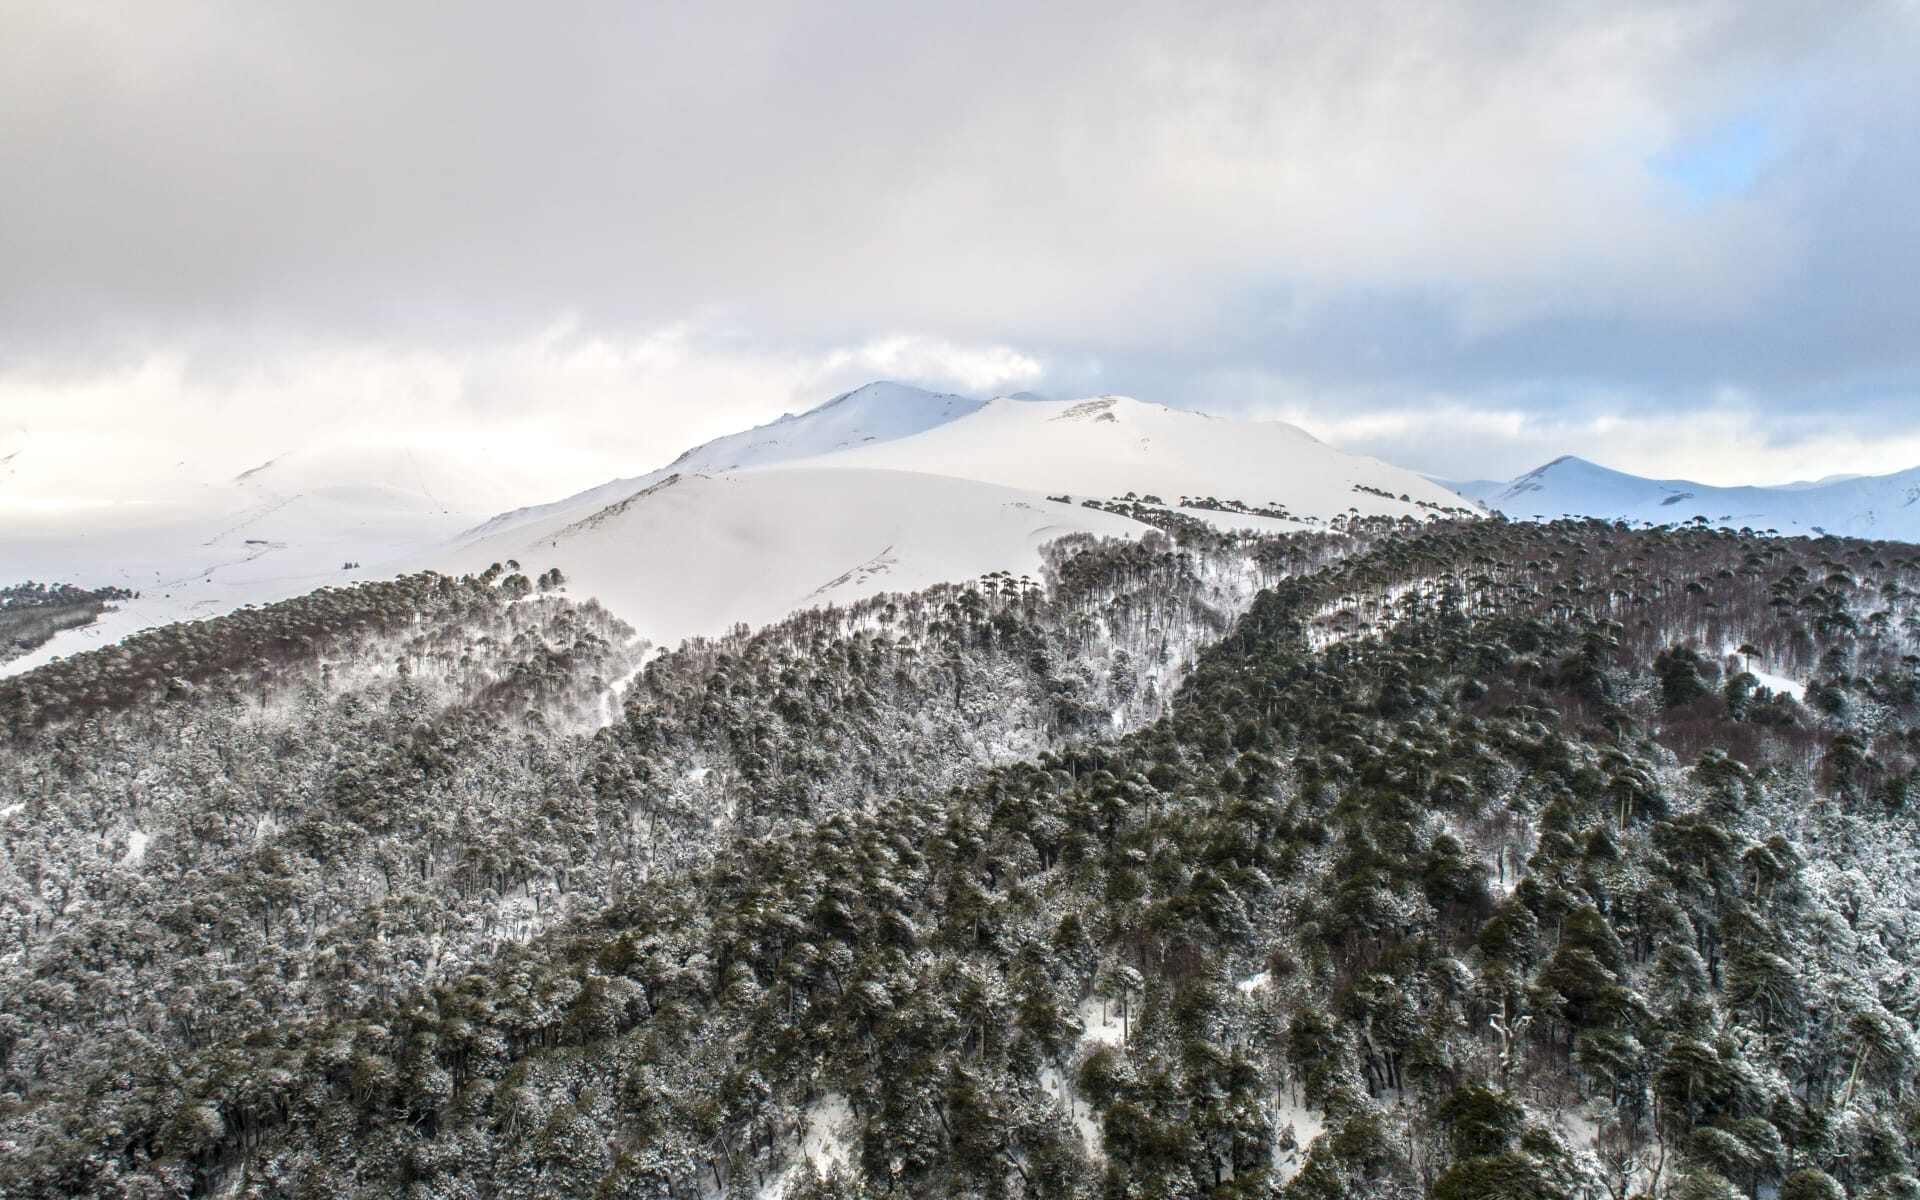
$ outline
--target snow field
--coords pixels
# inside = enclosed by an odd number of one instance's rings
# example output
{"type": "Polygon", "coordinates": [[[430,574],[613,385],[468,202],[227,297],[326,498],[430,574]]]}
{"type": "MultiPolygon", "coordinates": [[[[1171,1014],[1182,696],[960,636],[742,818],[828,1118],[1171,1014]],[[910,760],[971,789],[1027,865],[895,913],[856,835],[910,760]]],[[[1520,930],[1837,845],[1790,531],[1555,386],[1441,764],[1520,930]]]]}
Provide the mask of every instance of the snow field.
{"type": "MultiPolygon", "coordinates": [[[[1118,396],[1045,402],[997,399],[971,414],[919,434],[814,459],[809,465],[880,467],[967,478],[1078,498],[1113,499],[1130,492],[1157,496],[1171,506],[1182,496],[1235,500],[1253,506],[1280,504],[1294,515],[1327,521],[1354,508],[1364,515],[1423,515],[1414,500],[1450,507],[1461,506],[1460,496],[1412,472],[1337,450],[1294,426],[1279,422],[1229,420],[1118,396]],[[1356,484],[1410,497],[1408,503],[1353,489],[1356,484]]],[[[1235,527],[1247,527],[1245,515],[1197,510],[1193,515],[1235,527]]]]}
{"type": "Polygon", "coordinates": [[[721,634],[739,623],[759,627],[799,609],[843,604],[885,592],[908,592],[999,571],[1038,576],[1041,545],[1070,532],[1136,538],[1148,529],[1135,521],[1095,510],[1051,504],[1039,495],[976,481],[885,470],[776,468],[712,476],[680,476],[584,517],[568,512],[435,554],[425,565],[457,572],[481,571],[494,562],[516,559],[531,570],[560,566],[575,596],[594,596],[656,645],[674,645],[686,637],[721,634]]]}

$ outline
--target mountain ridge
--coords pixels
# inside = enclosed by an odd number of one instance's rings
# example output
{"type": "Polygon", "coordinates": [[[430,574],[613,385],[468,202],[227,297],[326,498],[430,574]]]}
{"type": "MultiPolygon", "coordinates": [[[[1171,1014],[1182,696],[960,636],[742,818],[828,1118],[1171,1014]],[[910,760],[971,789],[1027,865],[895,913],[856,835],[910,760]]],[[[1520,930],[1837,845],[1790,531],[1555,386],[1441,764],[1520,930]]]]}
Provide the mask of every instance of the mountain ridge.
{"type": "Polygon", "coordinates": [[[1214,416],[1113,395],[1047,401],[1029,394],[982,400],[881,380],[842,392],[812,408],[700,443],[646,474],[615,479],[560,500],[480,515],[488,498],[514,494],[504,480],[463,472],[425,447],[306,448],[225,467],[214,481],[182,487],[178,514],[130,514],[122,524],[67,537],[22,530],[12,557],[38,575],[125,586],[142,594],[86,629],[68,631],[8,668],[17,669],[167,621],[207,617],[318,587],[417,569],[482,570],[494,561],[521,560],[639,604],[628,618],[654,641],[716,632],[738,620],[771,621],[797,605],[847,602],[872,593],[995,571],[1024,574],[1037,568],[1041,534],[1144,538],[1156,525],[1272,532],[1329,527],[1349,517],[1425,518],[1469,513],[1449,492],[1395,466],[1338,451],[1295,426],[1214,416]],[[683,496],[698,494],[718,505],[712,514],[683,512],[683,496]],[[676,587],[698,603],[660,606],[659,594],[676,587]],[[679,497],[646,493],[674,475],[683,479],[679,497]],[[707,539],[684,536],[663,524],[669,514],[707,539]],[[813,548],[813,562],[784,553],[786,544],[813,548]],[[780,564],[763,578],[749,569],[757,563],[780,564]],[[599,531],[624,529],[629,545],[599,531]],[[796,474],[838,471],[830,481],[796,474]]]}
{"type": "Polygon", "coordinates": [[[1344,453],[1285,423],[1237,421],[1113,395],[1053,401],[1001,397],[982,403],[881,382],[843,394],[809,411],[693,448],[662,470],[600,486],[561,502],[496,517],[417,565],[468,573],[507,560],[560,568],[582,594],[593,594],[658,645],[776,619],[792,610],[1001,571],[1016,575],[1037,571],[1043,542],[1074,533],[1141,540],[1166,509],[1185,505],[1177,519],[1226,531],[1283,532],[1332,527],[1346,517],[1425,518],[1464,511],[1444,489],[1390,465],[1344,453]]]}
{"type": "Polygon", "coordinates": [[[1171,504],[1180,496],[1281,507],[1298,516],[1325,522],[1352,509],[1364,516],[1420,516],[1458,503],[1456,495],[1407,470],[1333,448],[1297,426],[1277,421],[1243,421],[1112,394],[1075,400],[1035,401],[993,400],[974,412],[919,434],[821,457],[821,465],[865,465],[953,475],[1104,501],[1129,491],[1155,493],[1171,504]]]}
{"type": "Polygon", "coordinates": [[[1769,529],[1781,534],[1854,536],[1920,542],[1920,467],[1878,476],[1845,476],[1807,483],[1723,487],[1681,478],[1657,479],[1616,470],[1573,455],[1563,455],[1501,484],[1482,481],[1449,484],[1457,493],[1515,518],[1576,516],[1671,525],[1702,519],[1709,525],[1769,529]]]}
{"type": "Polygon", "coordinates": [[[956,394],[935,392],[880,379],[839,394],[800,413],[785,413],[769,422],[707,440],[685,450],[664,465],[636,476],[618,478],[553,501],[502,512],[459,535],[463,538],[490,536],[563,510],[602,505],[650,486],[672,472],[719,472],[766,465],[832,451],[878,438],[904,436],[979,407],[981,402],[956,394]]]}

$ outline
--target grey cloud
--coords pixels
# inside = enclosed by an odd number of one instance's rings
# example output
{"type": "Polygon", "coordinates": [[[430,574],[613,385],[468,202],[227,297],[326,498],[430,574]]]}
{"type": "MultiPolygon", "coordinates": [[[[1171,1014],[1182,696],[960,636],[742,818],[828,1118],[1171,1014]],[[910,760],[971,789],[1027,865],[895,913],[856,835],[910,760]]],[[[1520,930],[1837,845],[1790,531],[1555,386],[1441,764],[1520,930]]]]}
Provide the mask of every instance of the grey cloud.
{"type": "MultiPolygon", "coordinates": [[[[1218,400],[1221,378],[1281,380],[1294,395],[1337,394],[1362,407],[1438,392],[1562,412],[1597,392],[1658,412],[1735,387],[1776,416],[1813,405],[1848,419],[1896,425],[1920,382],[1916,131],[1920,16],[1894,0],[1834,10],[1794,3],[1652,2],[1619,6],[1347,3],[775,4],[241,4],[9,5],[0,31],[0,366],[54,373],[179,349],[203,372],[333,345],[364,353],[471,352],[524,339],[564,314],[614,340],[695,318],[757,352],[812,356],[889,332],[1019,348],[1048,364],[1050,391],[1097,385],[1179,401],[1218,400]],[[1756,105],[1778,123],[1784,151],[1741,193],[1693,207],[1664,193],[1647,160],[1756,105]]],[[[511,410],[517,381],[473,384],[475,411],[511,410]]]]}

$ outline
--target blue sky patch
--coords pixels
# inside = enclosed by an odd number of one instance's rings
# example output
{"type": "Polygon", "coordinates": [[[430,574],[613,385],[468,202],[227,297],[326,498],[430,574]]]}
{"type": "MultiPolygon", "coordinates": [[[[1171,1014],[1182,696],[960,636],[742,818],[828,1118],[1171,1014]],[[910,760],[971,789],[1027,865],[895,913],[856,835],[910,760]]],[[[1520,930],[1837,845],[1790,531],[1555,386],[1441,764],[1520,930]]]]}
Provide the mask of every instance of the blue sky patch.
{"type": "Polygon", "coordinates": [[[1760,114],[1747,113],[1718,123],[1698,135],[1686,138],[1649,160],[1650,169],[1690,205],[1705,205],[1746,193],[1769,165],[1779,158],[1786,144],[1776,122],[1760,114]]]}

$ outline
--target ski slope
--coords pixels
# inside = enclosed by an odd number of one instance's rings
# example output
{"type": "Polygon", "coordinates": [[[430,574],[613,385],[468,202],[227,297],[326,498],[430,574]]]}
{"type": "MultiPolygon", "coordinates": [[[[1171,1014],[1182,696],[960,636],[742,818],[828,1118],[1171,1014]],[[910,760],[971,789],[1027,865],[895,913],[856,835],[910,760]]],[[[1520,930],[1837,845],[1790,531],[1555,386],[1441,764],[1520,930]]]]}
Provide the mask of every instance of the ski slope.
{"type": "Polygon", "coordinates": [[[1765,487],[1717,487],[1684,480],[1654,480],[1610,469],[1567,455],[1504,484],[1456,484],[1459,493],[1480,501],[1510,517],[1551,519],[1563,516],[1588,516],[1650,524],[1687,523],[1701,516],[1711,525],[1773,531],[1787,535],[1834,535],[1913,542],[1920,541],[1920,468],[1880,477],[1840,476],[1817,482],[1765,487]]]}

